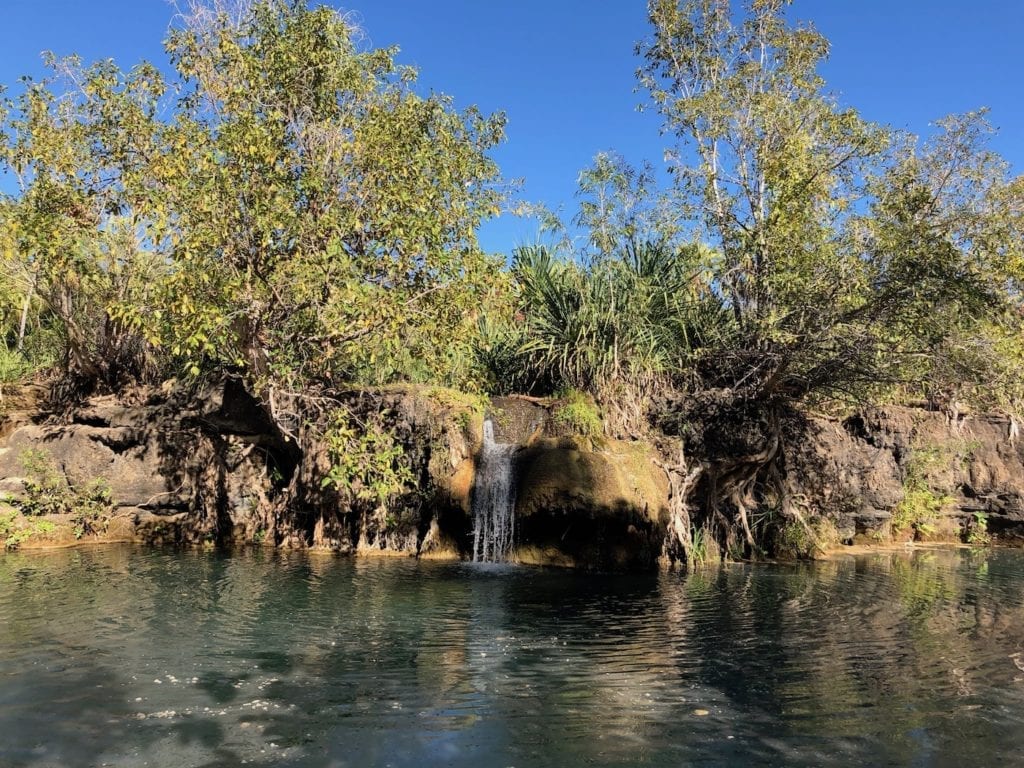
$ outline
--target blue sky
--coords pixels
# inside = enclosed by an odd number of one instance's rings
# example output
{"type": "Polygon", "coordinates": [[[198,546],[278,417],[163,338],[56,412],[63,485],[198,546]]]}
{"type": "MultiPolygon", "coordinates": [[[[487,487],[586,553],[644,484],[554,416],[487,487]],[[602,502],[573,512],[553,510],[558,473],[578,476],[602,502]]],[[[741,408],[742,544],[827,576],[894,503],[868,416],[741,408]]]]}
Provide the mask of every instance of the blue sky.
{"type": "MultiPolygon", "coordinates": [[[[452,94],[459,105],[478,104],[486,111],[504,110],[509,116],[508,141],[495,155],[506,177],[524,179],[522,198],[572,210],[577,174],[598,151],[614,149],[635,163],[647,159],[659,165],[667,142],[659,133],[657,116],[635,111],[643,96],[634,92],[634,43],[647,34],[643,0],[350,0],[330,4],[352,12],[373,46],[400,45],[400,61],[420,67],[423,87],[452,94]]],[[[1020,43],[1024,38],[1024,0],[795,0],[792,16],[812,21],[832,41],[832,55],[822,74],[844,104],[855,107],[866,117],[920,134],[928,132],[930,121],[950,113],[990,106],[990,119],[1001,131],[994,144],[1020,174],[1024,171],[1024,82],[1020,43]]],[[[79,53],[87,60],[113,56],[124,68],[144,58],[165,66],[161,42],[173,12],[166,0],[0,0],[0,83],[12,85],[20,74],[41,72],[39,53],[46,48],[60,54],[79,53]]],[[[486,225],[480,236],[486,248],[502,252],[535,238],[535,224],[506,217],[486,225]]]]}

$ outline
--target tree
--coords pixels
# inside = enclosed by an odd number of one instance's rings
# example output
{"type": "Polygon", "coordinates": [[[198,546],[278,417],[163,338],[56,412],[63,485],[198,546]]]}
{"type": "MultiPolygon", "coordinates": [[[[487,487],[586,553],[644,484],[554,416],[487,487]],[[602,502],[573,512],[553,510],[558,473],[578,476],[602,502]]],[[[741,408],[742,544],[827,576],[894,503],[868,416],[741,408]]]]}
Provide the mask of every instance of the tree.
{"type": "Polygon", "coordinates": [[[580,255],[583,260],[596,260],[613,258],[639,243],[661,243],[667,245],[678,245],[682,234],[680,216],[669,198],[656,190],[656,178],[654,169],[648,162],[638,168],[631,165],[621,156],[613,152],[600,152],[595,156],[591,166],[581,171],[577,179],[579,205],[573,223],[587,232],[588,241],[580,255]]]}
{"type": "Polygon", "coordinates": [[[157,134],[156,104],[164,89],[156,69],[143,64],[125,75],[109,60],[84,68],[77,59],[58,60],[49,55],[46,60],[53,74],[40,82],[27,81],[20,97],[5,101],[0,139],[0,164],[15,176],[18,193],[0,202],[4,233],[3,252],[19,308],[15,347],[23,349],[31,312],[44,313],[55,318],[63,344],[62,356],[65,379],[75,390],[88,391],[98,383],[113,386],[145,377],[149,361],[145,341],[116,317],[115,304],[136,302],[148,291],[157,266],[146,244],[146,227],[147,165],[157,134]]]}
{"type": "Polygon", "coordinates": [[[448,96],[418,94],[413,70],[395,63],[396,49],[362,49],[358,30],[336,11],[289,0],[193,0],[183,7],[165,44],[177,74],[167,86],[149,64],[123,74],[110,60],[83,69],[76,60],[51,61],[55,74],[5,103],[0,161],[19,181],[19,193],[3,201],[10,251],[19,265],[15,305],[39,297],[58,320],[67,341],[67,367],[80,380],[113,388],[159,359],[166,374],[232,370],[243,373],[270,406],[276,393],[354,381],[429,380],[473,386],[477,380],[471,352],[479,309],[500,293],[499,262],[480,251],[474,231],[484,218],[496,214],[504,193],[489,151],[503,138],[504,116],[456,109],[448,96]]]}
{"type": "MultiPolygon", "coordinates": [[[[790,0],[748,0],[739,12],[729,0],[651,0],[647,8],[654,35],[638,48],[645,61],[638,77],[664,121],[664,132],[678,140],[672,169],[680,196],[706,241],[717,253],[706,283],[732,315],[732,328],[716,337],[714,353],[699,359],[687,386],[702,410],[706,434],[748,434],[750,439],[704,443],[701,488],[727,548],[734,546],[734,528],[740,528],[749,552],[757,549],[746,512],[761,499],[773,498],[785,517],[799,518],[784,472],[783,415],[795,404],[823,398],[863,398],[884,386],[903,385],[926,370],[939,374],[955,348],[964,350],[984,327],[1001,327],[1019,305],[1021,186],[984,146],[985,125],[980,114],[941,122],[939,135],[926,146],[865,121],[827,94],[817,68],[828,53],[828,42],[809,25],[789,25],[784,15],[790,0]]],[[[681,458],[676,468],[681,485],[694,490],[697,480],[681,458]]]]}
{"type": "Polygon", "coordinates": [[[396,49],[359,51],[356,31],[335,10],[280,0],[259,0],[234,6],[193,4],[166,44],[183,82],[179,113],[167,132],[157,172],[167,216],[162,248],[173,268],[161,300],[161,313],[135,313],[141,327],[158,318],[153,334],[198,369],[211,362],[246,369],[264,392],[363,378],[444,377],[454,370],[449,351],[463,349],[475,311],[487,298],[498,265],[479,250],[474,232],[481,220],[496,213],[501,197],[496,167],[485,153],[503,138],[503,116],[485,117],[473,108],[458,113],[447,96],[419,96],[413,89],[415,71],[395,64],[396,49]]]}
{"type": "Polygon", "coordinates": [[[949,402],[964,398],[984,407],[999,407],[1018,415],[1021,403],[1020,388],[1003,371],[1019,359],[1024,346],[1021,330],[1021,286],[1024,245],[1024,178],[1011,178],[1008,164],[986,146],[992,131],[982,111],[938,121],[939,132],[921,146],[907,140],[892,163],[873,181],[870,213],[859,220],[862,246],[876,305],[894,304],[896,309],[885,316],[887,327],[899,344],[899,354],[890,355],[890,366],[901,366],[900,378],[909,385],[919,381],[923,395],[933,402],[949,402]]]}

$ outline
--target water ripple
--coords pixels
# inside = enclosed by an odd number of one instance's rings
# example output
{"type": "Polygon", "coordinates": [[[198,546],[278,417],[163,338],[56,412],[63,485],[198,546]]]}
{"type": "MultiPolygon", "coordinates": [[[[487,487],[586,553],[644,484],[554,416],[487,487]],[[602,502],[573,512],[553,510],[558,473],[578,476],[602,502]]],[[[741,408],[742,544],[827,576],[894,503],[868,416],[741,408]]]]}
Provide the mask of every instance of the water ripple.
{"type": "Polygon", "coordinates": [[[1020,552],[885,554],[797,566],[735,566],[688,576],[606,576],[492,565],[353,560],[275,553],[156,552],[124,548],[5,555],[0,565],[0,765],[158,765],[517,765],[940,765],[1012,763],[1024,745],[1024,556],[1020,552]]]}

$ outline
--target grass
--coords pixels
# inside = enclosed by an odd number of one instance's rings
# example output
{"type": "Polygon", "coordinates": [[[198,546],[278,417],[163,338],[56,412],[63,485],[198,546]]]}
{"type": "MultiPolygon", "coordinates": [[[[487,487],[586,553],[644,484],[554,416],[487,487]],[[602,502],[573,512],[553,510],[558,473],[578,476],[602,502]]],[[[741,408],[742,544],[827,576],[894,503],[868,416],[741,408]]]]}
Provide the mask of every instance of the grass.
{"type": "Polygon", "coordinates": [[[566,428],[574,434],[593,438],[598,437],[603,433],[603,422],[599,411],[592,398],[579,390],[567,389],[560,393],[560,402],[553,411],[552,417],[556,423],[566,428]]]}

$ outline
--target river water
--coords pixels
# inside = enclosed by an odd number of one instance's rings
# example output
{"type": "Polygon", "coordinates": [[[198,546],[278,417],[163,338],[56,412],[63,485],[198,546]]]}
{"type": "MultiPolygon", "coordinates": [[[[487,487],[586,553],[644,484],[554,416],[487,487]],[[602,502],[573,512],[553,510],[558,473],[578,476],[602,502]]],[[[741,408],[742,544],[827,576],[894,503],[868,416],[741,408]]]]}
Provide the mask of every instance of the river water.
{"type": "Polygon", "coordinates": [[[877,554],[797,566],[739,565],[694,575],[602,576],[509,566],[345,559],[258,551],[231,555],[111,547],[0,556],[0,766],[517,766],[1008,766],[1024,757],[1024,552],[877,554]]]}

